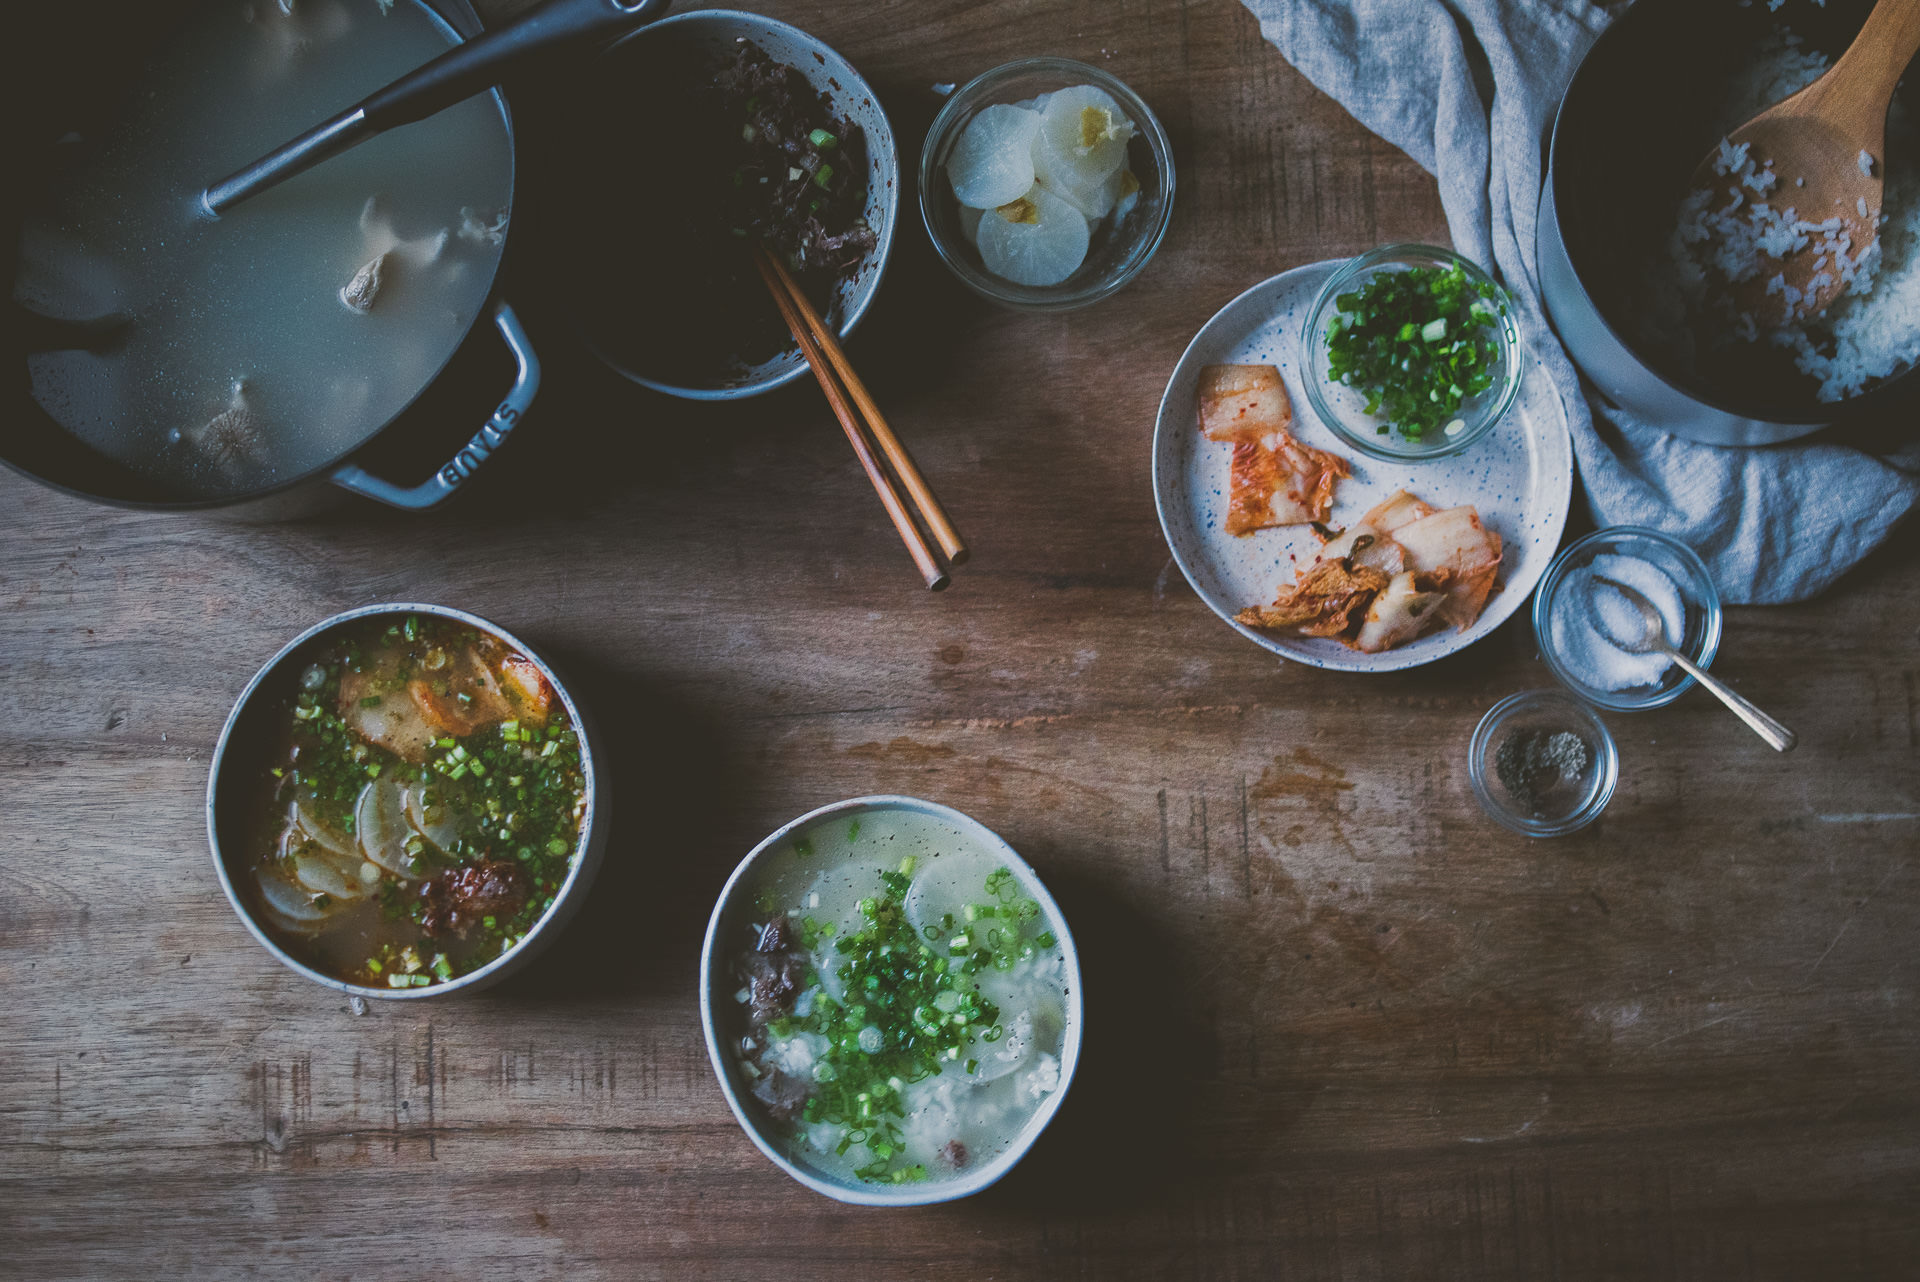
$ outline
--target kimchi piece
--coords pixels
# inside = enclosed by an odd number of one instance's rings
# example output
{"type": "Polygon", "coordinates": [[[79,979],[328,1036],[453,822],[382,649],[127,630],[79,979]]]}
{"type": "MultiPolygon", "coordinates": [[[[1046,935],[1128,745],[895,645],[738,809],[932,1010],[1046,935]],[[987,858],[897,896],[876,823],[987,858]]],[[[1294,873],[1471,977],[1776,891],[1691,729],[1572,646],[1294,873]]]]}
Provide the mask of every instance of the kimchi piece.
{"type": "Polygon", "coordinates": [[[1229,534],[1244,535],[1258,529],[1325,522],[1331,513],[1335,484],[1351,472],[1340,456],[1300,444],[1289,431],[1293,420],[1291,404],[1277,369],[1270,365],[1210,365],[1201,370],[1198,398],[1199,428],[1210,440],[1232,445],[1228,512],[1224,524],[1229,534]]]}
{"type": "Polygon", "coordinates": [[[1474,506],[1465,505],[1430,514],[1396,529],[1392,536],[1405,552],[1408,568],[1431,579],[1446,594],[1437,611],[1438,618],[1463,630],[1478,619],[1493,588],[1503,552],[1500,536],[1486,528],[1474,506]]]}
{"type": "Polygon", "coordinates": [[[1346,558],[1318,562],[1308,568],[1290,588],[1283,589],[1273,606],[1250,607],[1236,615],[1236,621],[1251,627],[1292,631],[1305,636],[1340,637],[1353,629],[1376,594],[1388,586],[1389,576],[1374,568],[1356,564],[1346,558]]]}
{"type": "Polygon", "coordinates": [[[1376,653],[1403,645],[1446,623],[1463,630],[1478,619],[1495,584],[1503,553],[1500,537],[1486,527],[1471,504],[1440,511],[1406,491],[1398,491],[1330,540],[1271,606],[1250,607],[1235,617],[1243,625],[1307,636],[1335,638],[1362,652],[1376,653]]]}

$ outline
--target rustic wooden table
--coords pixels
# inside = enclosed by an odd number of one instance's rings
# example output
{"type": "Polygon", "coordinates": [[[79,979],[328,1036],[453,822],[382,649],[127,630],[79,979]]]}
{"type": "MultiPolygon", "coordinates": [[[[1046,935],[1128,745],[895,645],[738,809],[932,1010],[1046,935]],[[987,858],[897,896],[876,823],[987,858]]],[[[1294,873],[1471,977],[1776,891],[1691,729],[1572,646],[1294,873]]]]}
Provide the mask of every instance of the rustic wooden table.
{"type": "Polygon", "coordinates": [[[1799,752],[1779,758],[1702,694],[1613,724],[1624,774],[1607,816],[1577,838],[1535,844],[1487,822],[1469,794],[1463,750],[1478,715],[1504,693],[1551,682],[1520,619],[1469,653],[1409,674],[1362,680],[1278,663],[1212,619],[1168,559],[1148,490],[1148,437],[1162,383],[1190,334],[1229,296],[1280,268],[1445,230],[1433,182],[1292,73],[1237,4],[807,3],[770,6],[847,53],[878,85],[910,150],[937,103],[929,88],[1041,50],[1108,66],[1151,101],[1174,137],[1181,177],[1175,227],[1152,267],[1121,296],[1073,316],[1013,316],[972,300],[941,272],[910,217],[889,289],[852,350],[977,550],[950,593],[924,592],[811,384],[733,411],[637,398],[575,367],[493,476],[445,515],[415,520],[363,505],[262,528],[103,509],[0,475],[0,967],[9,1019],[0,1047],[0,1275],[62,1277],[1176,1278],[1912,1277],[1920,1236],[1920,869],[1920,569],[1910,535],[1810,606],[1731,612],[1717,669],[1801,732],[1799,752]],[[491,616],[557,654],[616,738],[614,841],[590,906],[524,979],[475,998],[351,1009],[264,955],[220,896],[206,850],[201,803],[210,746],[239,686],[292,633],[336,609],[384,599],[440,600],[491,616]],[[839,1206],[801,1189],[754,1151],[725,1108],[705,1057],[695,1003],[698,941],[722,879],[761,834],[818,803],[878,791],[945,800],[1007,835],[1053,885],[1081,940],[1090,1003],[1088,1052],[1067,1106],[1021,1169],[972,1201],[894,1214],[839,1206]]]}

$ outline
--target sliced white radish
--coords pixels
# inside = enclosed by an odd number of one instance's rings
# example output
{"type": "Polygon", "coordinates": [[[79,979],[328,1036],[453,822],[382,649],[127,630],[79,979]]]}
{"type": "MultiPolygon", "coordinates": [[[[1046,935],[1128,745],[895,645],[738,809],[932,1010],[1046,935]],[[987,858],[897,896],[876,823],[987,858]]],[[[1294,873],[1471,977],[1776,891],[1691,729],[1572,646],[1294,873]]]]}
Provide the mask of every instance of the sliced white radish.
{"type": "Polygon", "coordinates": [[[405,816],[411,828],[444,852],[452,853],[461,835],[460,825],[443,789],[428,784],[407,788],[405,796],[405,816]]]}
{"type": "Polygon", "coordinates": [[[1031,148],[1035,177],[1058,190],[1089,191],[1125,167],[1129,142],[1136,129],[1112,96],[1093,85],[1079,85],[1054,92],[1048,100],[1031,148]]]}
{"type": "Polygon", "coordinates": [[[999,1042],[978,1042],[967,1052],[977,1063],[977,1069],[968,1075],[968,1080],[980,1084],[996,1080],[1013,1072],[1025,1064],[1032,1054],[1035,1042],[1032,1017],[1028,1011],[1023,1010],[1011,1019],[1002,1021],[1003,1035],[999,1042]]]}
{"type": "Polygon", "coordinates": [[[1034,184],[1033,142],[1042,120],[1039,114],[1018,106],[997,104],[986,107],[972,118],[962,132],[946,162],[947,173],[959,203],[978,209],[992,209],[1018,198],[1034,184]]]}
{"type": "Polygon", "coordinates": [[[345,857],[356,853],[352,841],[321,819],[313,804],[296,799],[290,806],[289,816],[292,826],[300,836],[334,854],[345,857]]]}
{"type": "Polygon", "coordinates": [[[330,910],[314,903],[314,893],[291,880],[275,865],[260,865],[255,871],[263,902],[271,919],[285,929],[300,931],[313,929],[329,915],[330,910]]]}
{"type": "Polygon", "coordinates": [[[985,211],[961,204],[958,208],[958,222],[963,236],[968,243],[977,246],[979,225],[985,211]]]}
{"type": "MultiPolygon", "coordinates": [[[[922,935],[930,927],[943,931],[947,929],[940,920],[942,914],[937,910],[941,902],[953,902],[951,890],[945,883],[923,875],[913,878],[901,905],[909,923],[922,935]]],[[[945,941],[943,937],[936,946],[944,949],[945,941]]]]}
{"type": "Polygon", "coordinates": [[[407,839],[413,835],[405,814],[405,791],[395,780],[381,779],[368,784],[363,790],[356,804],[355,820],[361,853],[374,864],[403,877],[417,878],[420,874],[414,867],[406,850],[407,839]]]}
{"type": "Polygon", "coordinates": [[[1091,240],[1088,222],[1072,205],[1037,185],[1020,198],[983,216],[978,231],[978,247],[986,270],[1014,283],[1041,288],[1065,281],[1083,263],[1091,240]]]}
{"type": "Polygon", "coordinates": [[[341,900],[350,900],[364,897],[368,888],[360,882],[357,873],[358,861],[348,867],[343,867],[338,857],[309,843],[291,856],[295,880],[311,891],[328,895],[341,900]]]}
{"type": "Polygon", "coordinates": [[[1091,222],[1096,222],[1113,210],[1122,192],[1124,181],[1129,176],[1125,170],[1117,170],[1105,178],[1088,183],[1069,182],[1062,185],[1051,179],[1042,181],[1040,185],[1070,203],[1091,222]]]}

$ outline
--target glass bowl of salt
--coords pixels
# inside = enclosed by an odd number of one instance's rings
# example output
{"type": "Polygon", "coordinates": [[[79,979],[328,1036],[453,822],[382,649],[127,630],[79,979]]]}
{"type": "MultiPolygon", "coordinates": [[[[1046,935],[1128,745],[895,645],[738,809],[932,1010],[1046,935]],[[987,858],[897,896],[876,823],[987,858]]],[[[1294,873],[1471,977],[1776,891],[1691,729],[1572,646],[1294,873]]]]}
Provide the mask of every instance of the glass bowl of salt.
{"type": "Polygon", "coordinates": [[[1509,829],[1535,838],[1567,835],[1591,823],[1607,805],[1617,784],[1619,764],[1617,746],[1606,726],[1589,706],[1558,689],[1525,691],[1503,699],[1487,712],[1473,734],[1468,757],[1470,782],[1477,799],[1490,816],[1509,829]]]}
{"type": "Polygon", "coordinates": [[[1655,651],[1636,653],[1631,643],[1645,632],[1640,614],[1610,583],[1625,584],[1651,601],[1662,620],[1668,644],[1706,669],[1717,654],[1722,625],[1722,604],[1705,565],[1689,547],[1658,531],[1636,526],[1612,526],[1589,534],[1564,549],[1549,567],[1534,597],[1532,619],[1539,650],[1556,677],[1578,697],[1611,710],[1632,711],[1668,705],[1696,682],[1666,655],[1655,651]]]}

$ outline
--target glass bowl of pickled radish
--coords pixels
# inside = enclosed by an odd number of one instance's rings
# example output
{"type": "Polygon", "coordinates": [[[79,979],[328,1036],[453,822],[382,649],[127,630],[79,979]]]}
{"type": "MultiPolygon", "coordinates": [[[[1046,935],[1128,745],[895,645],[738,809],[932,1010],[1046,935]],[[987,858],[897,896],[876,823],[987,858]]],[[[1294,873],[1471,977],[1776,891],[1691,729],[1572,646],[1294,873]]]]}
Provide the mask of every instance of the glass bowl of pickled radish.
{"type": "Polygon", "coordinates": [[[965,285],[990,300],[1022,310],[1061,311],[1087,306],[1117,292],[1147,264],[1163,239],[1171,217],[1176,174],[1166,131],[1144,101],[1120,80],[1099,68],[1060,57],[1034,57],[996,67],[955,90],[928,130],[919,167],[919,203],[928,234],[944,262],[965,285]]]}

